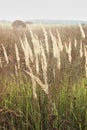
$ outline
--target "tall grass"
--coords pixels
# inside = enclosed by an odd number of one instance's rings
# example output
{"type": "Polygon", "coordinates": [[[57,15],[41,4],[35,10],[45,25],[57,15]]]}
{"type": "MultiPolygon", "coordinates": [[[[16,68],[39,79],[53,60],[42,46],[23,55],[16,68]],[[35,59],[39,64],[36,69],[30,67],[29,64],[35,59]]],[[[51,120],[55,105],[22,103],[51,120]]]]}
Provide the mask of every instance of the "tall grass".
{"type": "Polygon", "coordinates": [[[81,25],[79,25],[80,30],[79,35],[81,34],[81,38],[79,37],[79,43],[76,37],[72,38],[68,36],[68,40],[64,41],[61,37],[61,29],[55,29],[54,31],[50,28],[49,30],[42,25],[40,25],[41,31],[41,37],[30,27],[25,30],[15,30],[11,28],[12,33],[17,37],[11,39],[10,43],[2,43],[0,50],[1,51],[0,56],[0,71],[1,69],[0,81],[0,130],[87,130],[87,106],[86,102],[87,98],[87,78],[86,80],[87,74],[87,57],[86,52],[87,54],[86,44],[83,44],[83,39],[84,41],[86,35],[81,25]]]}

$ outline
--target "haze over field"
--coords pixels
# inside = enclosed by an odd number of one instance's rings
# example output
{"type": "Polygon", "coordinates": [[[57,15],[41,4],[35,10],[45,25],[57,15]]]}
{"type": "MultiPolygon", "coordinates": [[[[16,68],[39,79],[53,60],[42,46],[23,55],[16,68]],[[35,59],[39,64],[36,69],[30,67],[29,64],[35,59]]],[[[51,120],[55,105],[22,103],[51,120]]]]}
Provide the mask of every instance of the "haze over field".
{"type": "Polygon", "coordinates": [[[86,0],[64,0],[66,1],[62,0],[31,0],[1,0],[0,3],[0,20],[5,20],[12,21],[16,19],[26,20],[33,19],[50,19],[48,20],[52,19],[59,20],[59,19],[64,20],[85,20],[85,21],[87,20],[87,16],[86,11],[87,13],[87,6],[86,8],[87,2],[86,0]]]}

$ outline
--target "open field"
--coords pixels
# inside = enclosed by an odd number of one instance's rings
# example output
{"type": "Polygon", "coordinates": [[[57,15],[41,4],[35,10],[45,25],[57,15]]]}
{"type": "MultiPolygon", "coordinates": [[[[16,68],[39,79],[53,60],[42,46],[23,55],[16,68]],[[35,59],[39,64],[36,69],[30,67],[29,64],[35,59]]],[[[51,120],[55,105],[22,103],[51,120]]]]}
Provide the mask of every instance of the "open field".
{"type": "Polygon", "coordinates": [[[7,25],[0,24],[0,29],[0,130],[87,130],[87,70],[87,25],[49,25],[35,24],[27,25],[27,28],[22,29],[12,28],[11,24],[7,25]]]}

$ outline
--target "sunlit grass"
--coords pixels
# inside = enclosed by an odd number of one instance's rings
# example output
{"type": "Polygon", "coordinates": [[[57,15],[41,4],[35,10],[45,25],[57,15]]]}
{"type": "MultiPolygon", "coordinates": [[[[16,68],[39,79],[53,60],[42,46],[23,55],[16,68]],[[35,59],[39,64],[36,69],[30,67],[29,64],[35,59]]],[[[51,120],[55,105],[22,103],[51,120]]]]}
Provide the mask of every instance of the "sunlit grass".
{"type": "Polygon", "coordinates": [[[10,29],[5,31],[5,27],[2,33],[2,41],[0,47],[0,72],[1,70],[0,77],[0,130],[87,130],[87,84],[86,73],[87,67],[86,44],[83,44],[85,39],[85,33],[81,25],[77,29],[79,30],[78,34],[81,33],[78,37],[73,37],[68,36],[66,41],[63,40],[63,35],[61,35],[61,31],[64,27],[60,27],[57,31],[56,27],[51,28],[48,26],[39,25],[39,32],[35,32],[32,28],[32,26],[24,30],[20,29],[18,30],[14,29],[10,29]],[[10,33],[7,35],[6,31],[10,33]],[[84,32],[84,37],[83,35],[84,32]]]}

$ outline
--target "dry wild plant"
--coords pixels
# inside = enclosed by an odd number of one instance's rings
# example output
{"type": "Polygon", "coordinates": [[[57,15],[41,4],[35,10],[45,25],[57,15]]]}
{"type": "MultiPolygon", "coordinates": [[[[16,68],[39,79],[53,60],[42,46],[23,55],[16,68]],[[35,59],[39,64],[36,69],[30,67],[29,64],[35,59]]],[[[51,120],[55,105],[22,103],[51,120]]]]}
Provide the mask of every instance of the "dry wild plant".
{"type": "Polygon", "coordinates": [[[35,64],[36,72],[38,75],[39,73],[39,62],[40,50],[40,43],[37,35],[34,35],[34,40],[35,44],[34,49],[35,60],[36,66],[35,64]]]}
{"type": "Polygon", "coordinates": [[[61,52],[63,51],[63,47],[62,42],[59,31],[58,30],[57,28],[56,30],[58,38],[58,45],[61,52]]]}
{"type": "MultiPolygon", "coordinates": [[[[23,42],[21,38],[20,40],[21,44],[25,57],[25,62],[26,66],[29,70],[31,74],[33,73],[31,67],[30,68],[30,63],[29,58],[32,62],[33,60],[33,54],[28,42],[26,37],[25,35],[25,40],[23,42]]],[[[33,75],[31,78],[32,85],[33,95],[35,99],[37,99],[36,88],[36,80],[35,82],[33,75]]]]}
{"type": "Polygon", "coordinates": [[[18,76],[18,69],[19,69],[15,63],[15,67],[14,65],[15,69],[15,74],[17,78],[18,76]]]}
{"type": "Polygon", "coordinates": [[[26,37],[25,35],[24,41],[21,39],[20,38],[21,46],[22,47],[25,57],[25,63],[27,68],[29,68],[30,64],[29,58],[33,64],[33,54],[32,49],[31,49],[26,37]]]}
{"type": "Polygon", "coordinates": [[[36,66],[35,64],[37,74],[39,74],[39,61],[40,49],[39,40],[37,35],[34,35],[34,34],[30,28],[29,29],[32,41],[34,51],[35,61],[36,66]]]}
{"type": "Polygon", "coordinates": [[[82,43],[82,39],[80,42],[80,51],[79,49],[80,56],[82,59],[83,53],[82,43]]]}
{"type": "Polygon", "coordinates": [[[76,49],[77,45],[77,41],[75,37],[74,39],[74,46],[76,49]]]}
{"type": "Polygon", "coordinates": [[[85,39],[85,34],[81,24],[79,22],[79,26],[81,34],[83,39],[85,39]]]}
{"type": "MultiPolygon", "coordinates": [[[[60,59],[60,51],[61,49],[60,50],[57,44],[57,40],[56,37],[52,34],[51,29],[49,32],[51,37],[53,48],[53,54],[54,56],[57,60],[57,66],[60,71],[61,64],[60,59]]],[[[60,49],[61,47],[62,47],[61,45],[60,49]]]]}
{"type": "Polygon", "coordinates": [[[67,46],[65,42],[65,48],[68,55],[69,62],[71,63],[72,58],[71,55],[71,49],[72,51],[71,44],[71,39],[69,37],[69,45],[67,46]]]}
{"type": "MultiPolygon", "coordinates": [[[[28,41],[26,40],[27,38],[23,41],[24,40],[20,39],[22,48],[25,56],[25,60],[26,66],[27,66],[29,71],[24,70],[31,78],[32,83],[32,87],[34,98],[37,98],[36,89],[36,81],[38,85],[39,84],[41,87],[45,92],[46,93],[48,94],[48,87],[46,75],[47,75],[46,73],[47,69],[46,68],[47,64],[46,66],[47,61],[46,63],[46,57],[43,50],[40,52],[40,49],[38,52],[37,48],[38,50],[37,46],[35,49],[35,45],[34,47],[34,55],[31,56],[38,55],[36,56],[41,55],[42,55],[42,59],[44,74],[45,80],[45,84],[43,84],[41,80],[36,76],[33,74],[33,71],[31,67],[30,68],[30,64],[29,57],[30,59],[33,57],[30,58],[30,54],[29,49],[30,47],[28,41]]],[[[34,36],[32,32],[31,32],[34,39],[33,40],[33,44],[34,46],[35,44],[34,41],[35,43],[37,39],[38,45],[40,48],[41,49],[40,45],[39,44],[39,40],[34,36]]]]}
{"type": "Polygon", "coordinates": [[[27,39],[27,38],[25,34],[24,41],[25,49],[26,47],[28,52],[29,50],[29,58],[31,61],[32,63],[34,59],[32,50],[27,39]]]}
{"type": "Polygon", "coordinates": [[[7,63],[8,65],[9,63],[8,56],[5,48],[3,44],[1,44],[3,51],[5,59],[7,63]]]}
{"type": "Polygon", "coordinates": [[[43,77],[46,87],[47,87],[46,90],[48,90],[48,86],[47,75],[47,61],[45,51],[43,47],[41,42],[40,41],[41,54],[41,65],[43,73],[43,77]]]}
{"type": "Polygon", "coordinates": [[[85,67],[86,77],[87,79],[87,49],[84,45],[84,50],[85,62],[85,67]]]}
{"type": "Polygon", "coordinates": [[[44,36],[46,48],[47,53],[49,54],[49,46],[48,39],[48,35],[46,30],[44,26],[42,25],[41,25],[44,36]]]}
{"type": "Polygon", "coordinates": [[[16,58],[18,66],[18,69],[20,69],[20,58],[18,48],[15,42],[15,48],[16,58]]]}
{"type": "Polygon", "coordinates": [[[29,52],[27,47],[25,43],[24,45],[24,41],[23,43],[22,39],[20,39],[21,46],[23,50],[25,58],[25,63],[27,68],[28,67],[29,69],[29,52]]]}
{"type": "Polygon", "coordinates": [[[32,73],[28,72],[30,71],[22,70],[27,74],[37,82],[37,84],[39,84],[43,91],[47,94],[49,94],[48,90],[48,86],[45,85],[47,84],[45,84],[36,76],[32,73]]]}

